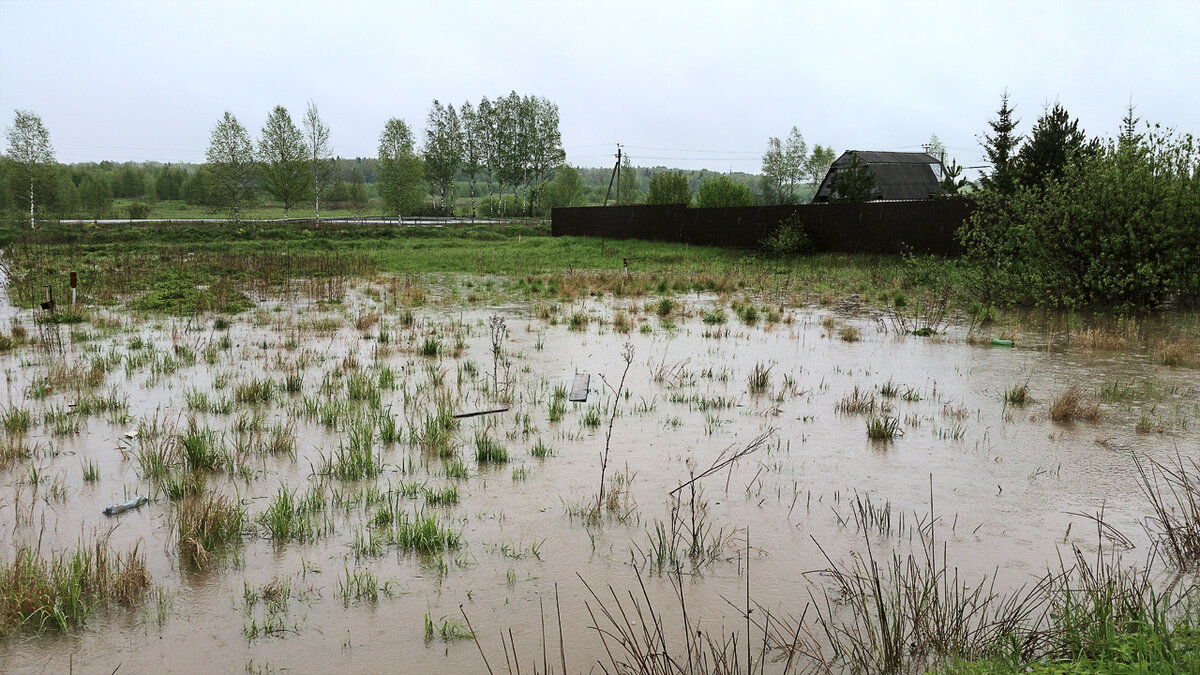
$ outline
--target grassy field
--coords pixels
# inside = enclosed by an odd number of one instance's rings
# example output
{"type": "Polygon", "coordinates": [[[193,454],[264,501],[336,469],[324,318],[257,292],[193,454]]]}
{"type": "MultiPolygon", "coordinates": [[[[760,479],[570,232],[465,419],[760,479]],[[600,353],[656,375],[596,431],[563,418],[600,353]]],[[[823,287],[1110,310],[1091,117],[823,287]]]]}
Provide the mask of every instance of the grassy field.
{"type": "Polygon", "coordinates": [[[144,223],[109,225],[46,225],[33,232],[16,223],[0,228],[0,245],[6,246],[14,301],[27,307],[39,298],[45,283],[64,287],[68,270],[78,271],[85,301],[109,304],[129,295],[186,278],[189,285],[259,282],[276,286],[299,274],[314,277],[343,274],[464,274],[508,277],[525,295],[572,297],[600,293],[628,295],[698,291],[729,292],[745,290],[769,293],[792,302],[832,301],[855,294],[883,304],[901,294],[933,289],[914,278],[900,257],[819,255],[782,259],[765,258],[751,251],[658,242],[550,236],[548,224],[542,220],[498,225],[417,226],[250,223],[227,225],[144,223]]]}
{"type": "MultiPolygon", "coordinates": [[[[159,200],[151,203],[150,217],[160,219],[198,219],[223,218],[229,215],[226,209],[202,205],[188,204],[182,200],[159,200]]],[[[265,204],[261,203],[242,208],[241,218],[253,220],[264,219],[282,219],[284,215],[283,207],[275,204],[265,204]]],[[[321,217],[340,218],[360,217],[366,215],[377,215],[378,208],[358,211],[346,208],[330,208],[323,203],[321,217]]],[[[139,199],[122,198],[114,200],[112,217],[117,218],[127,217],[130,205],[143,202],[139,199]]],[[[313,218],[315,214],[312,202],[295,205],[288,213],[288,218],[313,218]]]]}

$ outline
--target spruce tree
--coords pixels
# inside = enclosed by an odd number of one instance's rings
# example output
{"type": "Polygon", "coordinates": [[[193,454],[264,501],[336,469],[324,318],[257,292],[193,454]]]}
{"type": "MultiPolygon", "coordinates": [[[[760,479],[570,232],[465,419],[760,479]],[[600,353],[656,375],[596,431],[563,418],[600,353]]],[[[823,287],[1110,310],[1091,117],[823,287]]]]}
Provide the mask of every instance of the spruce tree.
{"type": "Polygon", "coordinates": [[[1002,194],[1012,194],[1016,183],[1015,168],[1018,146],[1023,137],[1014,133],[1019,122],[1013,118],[1014,109],[1009,106],[1009,95],[1007,89],[1002,95],[1002,105],[997,114],[997,118],[988,122],[993,134],[984,136],[983,145],[992,168],[981,176],[982,188],[996,191],[1002,194]]]}

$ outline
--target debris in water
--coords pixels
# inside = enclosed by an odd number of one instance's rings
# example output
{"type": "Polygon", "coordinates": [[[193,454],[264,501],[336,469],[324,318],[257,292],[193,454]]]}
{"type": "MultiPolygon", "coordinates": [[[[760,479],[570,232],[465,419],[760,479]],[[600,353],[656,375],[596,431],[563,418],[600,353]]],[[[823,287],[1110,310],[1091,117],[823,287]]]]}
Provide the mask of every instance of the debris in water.
{"type": "Polygon", "coordinates": [[[586,373],[576,373],[573,382],[568,399],[572,402],[586,402],[588,394],[588,390],[590,382],[590,375],[586,373]]]}
{"type": "Polygon", "coordinates": [[[510,407],[499,408],[463,413],[453,414],[452,417],[458,419],[467,418],[489,414],[499,413],[508,411],[510,407]]]}
{"type": "Polygon", "coordinates": [[[138,508],[150,500],[144,496],[137,496],[127,501],[119,504],[110,505],[103,510],[103,513],[108,516],[114,516],[130,510],[138,508]]]}

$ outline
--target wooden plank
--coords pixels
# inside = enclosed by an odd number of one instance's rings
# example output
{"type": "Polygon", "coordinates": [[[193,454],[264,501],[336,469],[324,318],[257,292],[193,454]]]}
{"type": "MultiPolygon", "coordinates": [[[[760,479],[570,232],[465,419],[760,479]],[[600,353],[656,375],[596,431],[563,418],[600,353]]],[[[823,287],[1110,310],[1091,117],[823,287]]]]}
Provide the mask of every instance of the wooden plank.
{"type": "Polygon", "coordinates": [[[469,412],[455,414],[451,416],[458,419],[467,418],[489,414],[499,413],[508,411],[509,407],[502,407],[504,408],[499,408],[469,412]]]}
{"type": "Polygon", "coordinates": [[[586,373],[576,373],[574,379],[569,396],[569,401],[574,402],[586,402],[588,395],[588,390],[590,382],[590,375],[586,373]]]}

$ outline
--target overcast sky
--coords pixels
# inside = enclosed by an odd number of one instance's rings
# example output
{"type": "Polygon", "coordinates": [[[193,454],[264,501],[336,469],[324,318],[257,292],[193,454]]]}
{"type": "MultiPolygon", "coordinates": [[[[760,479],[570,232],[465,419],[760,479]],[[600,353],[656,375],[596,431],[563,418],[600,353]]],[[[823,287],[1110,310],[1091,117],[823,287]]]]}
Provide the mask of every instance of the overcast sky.
{"type": "Polygon", "coordinates": [[[312,99],[331,128],[334,151],[342,157],[375,156],[378,136],[388,117],[404,118],[420,139],[431,100],[459,103],[516,92],[546,97],[559,105],[563,143],[572,165],[607,166],[619,141],[637,164],[758,172],[768,139],[797,126],[808,141],[837,149],[918,150],[934,132],[963,166],[981,163],[979,139],[1007,87],[1026,133],[1047,103],[1061,102],[1089,134],[1113,135],[1131,97],[1141,118],[1192,133],[1200,132],[1200,1],[1169,2],[901,2],[718,2],[522,2],[352,2],[77,1],[0,0],[0,114],[7,129],[16,109],[29,109],[43,117],[60,161],[202,161],[212,127],[225,109],[232,111],[256,138],[271,107],[282,103],[298,121],[312,99]]]}

